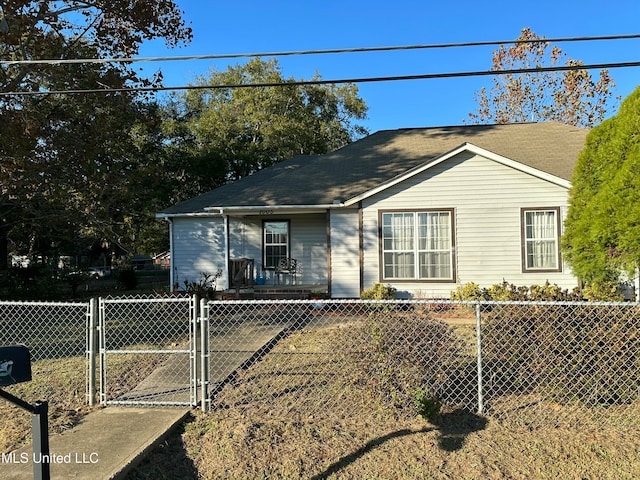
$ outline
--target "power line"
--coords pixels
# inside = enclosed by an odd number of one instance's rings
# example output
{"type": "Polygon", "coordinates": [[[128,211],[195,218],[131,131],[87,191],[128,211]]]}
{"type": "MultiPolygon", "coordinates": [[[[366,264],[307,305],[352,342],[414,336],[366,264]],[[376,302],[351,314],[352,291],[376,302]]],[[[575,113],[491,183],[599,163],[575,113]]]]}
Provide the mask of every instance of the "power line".
{"type": "Polygon", "coordinates": [[[635,39],[640,38],[640,34],[628,34],[626,35],[591,36],[576,37],[544,38],[533,40],[510,40],[432,44],[401,46],[349,48],[317,50],[272,52],[229,54],[220,54],[188,56],[150,57],[137,58],[133,57],[113,58],[48,59],[34,60],[0,60],[0,64],[9,66],[14,65],[36,65],[40,64],[53,65],[92,63],[137,63],[142,62],[208,60],[259,57],[274,57],[304,55],[313,55],[355,53],[410,50],[492,46],[507,44],[554,43],[635,39]]]}
{"type": "Polygon", "coordinates": [[[199,85],[165,86],[119,88],[85,89],[69,90],[0,92],[0,96],[23,96],[46,95],[113,93],[128,92],[154,92],[184,90],[227,89],[281,87],[294,86],[368,83],[379,82],[417,80],[482,76],[508,75],[562,71],[585,70],[639,67],[640,61],[626,62],[580,65],[581,64],[549,67],[478,71],[442,73],[396,76],[370,77],[343,79],[330,79],[304,80],[281,83],[279,82],[267,83],[233,84],[199,85]]]}

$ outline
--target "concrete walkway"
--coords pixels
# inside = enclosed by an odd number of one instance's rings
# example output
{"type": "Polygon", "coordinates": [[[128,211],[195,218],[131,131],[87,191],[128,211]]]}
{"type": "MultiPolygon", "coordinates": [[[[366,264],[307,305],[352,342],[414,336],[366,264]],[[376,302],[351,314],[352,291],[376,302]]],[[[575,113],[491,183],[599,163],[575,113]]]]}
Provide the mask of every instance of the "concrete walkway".
{"type": "MultiPolygon", "coordinates": [[[[55,480],[62,479],[77,479],[96,480],[121,479],[125,477],[127,471],[146,455],[150,450],[187,416],[189,409],[169,408],[159,409],[155,408],[107,407],[88,414],[79,425],[59,435],[51,435],[50,440],[50,452],[52,460],[50,467],[51,478],[55,480]]],[[[4,480],[24,480],[33,478],[34,459],[32,453],[32,446],[28,445],[14,452],[13,455],[3,454],[0,465],[0,477],[4,480]]]]}

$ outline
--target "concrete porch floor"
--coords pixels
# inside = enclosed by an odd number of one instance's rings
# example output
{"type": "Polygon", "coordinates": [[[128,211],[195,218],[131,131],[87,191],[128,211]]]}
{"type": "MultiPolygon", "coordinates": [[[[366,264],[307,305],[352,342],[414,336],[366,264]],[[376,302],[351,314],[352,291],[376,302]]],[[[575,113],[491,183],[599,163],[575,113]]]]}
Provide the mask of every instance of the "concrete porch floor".
{"type": "Polygon", "coordinates": [[[309,299],[310,295],[315,293],[323,295],[326,295],[328,291],[328,285],[324,284],[277,284],[269,283],[271,284],[256,285],[248,287],[241,287],[237,293],[234,287],[224,292],[224,299],[234,299],[237,295],[241,299],[309,299]]]}

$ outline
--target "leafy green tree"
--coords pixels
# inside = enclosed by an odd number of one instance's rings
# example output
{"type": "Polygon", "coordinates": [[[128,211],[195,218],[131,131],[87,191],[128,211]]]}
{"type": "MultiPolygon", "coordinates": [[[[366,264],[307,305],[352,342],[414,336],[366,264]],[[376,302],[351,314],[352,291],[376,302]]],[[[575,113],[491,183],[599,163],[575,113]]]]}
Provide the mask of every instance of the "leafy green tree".
{"type": "MultiPolygon", "coordinates": [[[[143,41],[158,38],[164,38],[168,46],[176,46],[191,41],[191,30],[185,26],[176,2],[172,0],[140,0],[134,1],[94,0],[90,2],[82,0],[43,1],[39,0],[4,0],[0,8],[0,58],[8,60],[72,59],[75,47],[80,41],[95,47],[98,57],[130,57],[136,55],[143,41]]],[[[46,79],[61,77],[60,68],[54,65],[21,64],[8,66],[4,63],[0,68],[0,91],[10,91],[20,88],[26,90],[38,90],[46,86],[46,79]]],[[[124,64],[108,66],[126,70],[131,79],[139,81],[134,71],[124,64]]]]}
{"type": "Polygon", "coordinates": [[[365,118],[367,107],[353,84],[339,86],[317,85],[294,85],[294,79],[284,77],[276,60],[253,59],[245,64],[230,67],[225,71],[212,71],[208,76],[198,78],[194,85],[229,85],[229,88],[193,89],[174,97],[166,106],[167,119],[164,128],[169,140],[169,147],[174,162],[172,170],[184,181],[182,191],[189,196],[209,190],[229,181],[235,180],[298,154],[320,154],[336,149],[368,132],[354,121],[365,118]],[[236,88],[248,84],[276,84],[279,86],[236,88]]]}
{"type": "Polygon", "coordinates": [[[589,282],[604,282],[616,280],[621,272],[633,273],[640,264],[640,174],[640,87],[624,100],[617,115],[603,122],[589,133],[585,147],[580,156],[573,176],[569,207],[563,239],[564,256],[578,276],[589,282]]]}
{"type": "MultiPolygon", "coordinates": [[[[564,71],[508,74],[495,75],[491,80],[493,86],[488,90],[484,87],[474,95],[478,106],[477,110],[469,114],[470,123],[480,124],[489,123],[501,124],[519,122],[554,121],[582,127],[587,127],[595,125],[602,121],[606,113],[615,85],[607,70],[600,70],[598,80],[594,80],[586,69],[564,71]]],[[[553,46],[528,28],[524,28],[517,40],[528,43],[516,43],[508,48],[502,45],[494,52],[492,70],[498,71],[561,66],[581,66],[583,62],[569,58],[558,46],[553,46]]]]}
{"type": "Polygon", "coordinates": [[[134,170],[139,154],[129,137],[134,126],[148,121],[149,112],[140,98],[130,94],[64,95],[51,94],[45,96],[9,95],[15,91],[42,92],[79,88],[128,87],[153,83],[139,78],[137,72],[127,63],[34,64],[25,62],[43,59],[67,59],[135,56],[143,40],[164,38],[169,47],[190,41],[192,31],[185,26],[175,1],[140,0],[135,2],[100,0],[88,2],[78,0],[50,1],[5,0],[0,7],[0,59],[24,62],[18,64],[0,63],[0,134],[3,139],[0,148],[0,269],[7,267],[9,242],[22,251],[33,252],[42,248],[53,248],[80,235],[110,234],[126,224],[127,199],[126,174],[134,170]]]}

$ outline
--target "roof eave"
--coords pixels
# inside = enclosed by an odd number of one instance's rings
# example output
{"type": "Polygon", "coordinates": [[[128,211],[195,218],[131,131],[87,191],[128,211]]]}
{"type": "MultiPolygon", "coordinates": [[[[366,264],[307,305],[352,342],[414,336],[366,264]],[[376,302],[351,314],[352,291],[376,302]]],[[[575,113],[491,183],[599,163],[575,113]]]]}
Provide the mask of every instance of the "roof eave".
{"type": "Polygon", "coordinates": [[[301,213],[323,213],[330,209],[340,208],[344,206],[343,202],[337,200],[330,204],[289,205],[262,205],[240,206],[218,206],[206,207],[204,210],[208,212],[215,212],[221,215],[271,215],[277,213],[286,213],[290,214],[301,213]]]}
{"type": "Polygon", "coordinates": [[[178,212],[172,213],[160,212],[155,215],[156,218],[161,219],[169,220],[176,217],[212,217],[221,216],[221,213],[207,212],[178,212]]]}

